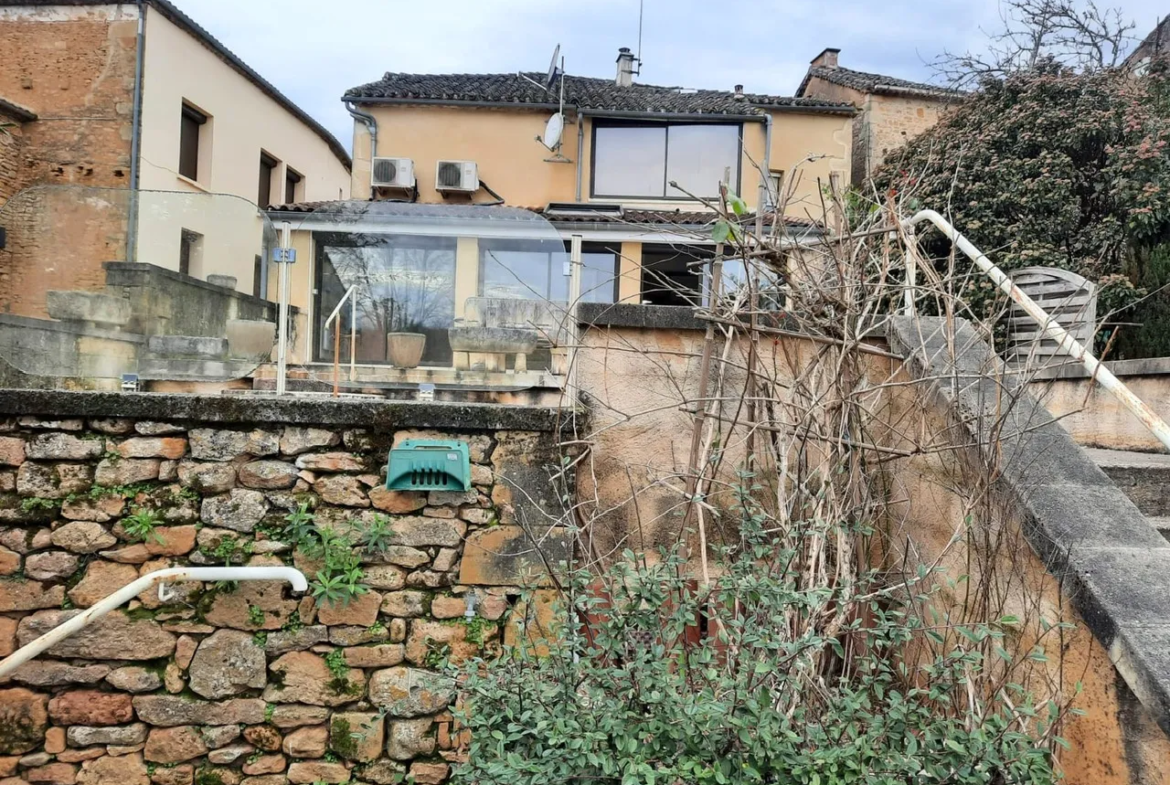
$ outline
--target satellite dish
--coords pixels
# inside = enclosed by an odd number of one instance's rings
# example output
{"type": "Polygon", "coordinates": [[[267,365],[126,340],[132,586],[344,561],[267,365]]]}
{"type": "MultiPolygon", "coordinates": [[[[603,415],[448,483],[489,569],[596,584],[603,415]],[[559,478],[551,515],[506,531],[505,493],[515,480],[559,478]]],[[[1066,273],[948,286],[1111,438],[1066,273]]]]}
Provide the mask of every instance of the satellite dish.
{"type": "Polygon", "coordinates": [[[560,44],[557,44],[552,57],[546,78],[545,85],[546,89],[550,89],[558,76],[558,63],[560,51],[560,44]]]}
{"type": "Polygon", "coordinates": [[[563,133],[564,125],[564,116],[558,112],[550,117],[546,124],[544,133],[540,140],[545,147],[554,151],[558,149],[560,145],[563,133]]]}

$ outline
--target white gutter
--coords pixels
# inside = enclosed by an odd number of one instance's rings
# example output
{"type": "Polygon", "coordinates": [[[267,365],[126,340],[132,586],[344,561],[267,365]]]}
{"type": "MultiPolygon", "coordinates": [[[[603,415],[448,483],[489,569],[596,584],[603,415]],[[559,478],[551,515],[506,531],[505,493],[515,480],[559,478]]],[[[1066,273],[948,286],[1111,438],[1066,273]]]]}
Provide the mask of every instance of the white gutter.
{"type": "Polygon", "coordinates": [[[1012,282],[1010,278],[937,212],[932,210],[923,210],[901,223],[905,229],[928,220],[941,231],[950,241],[992,279],[996,286],[1024,309],[1041,327],[1041,336],[1058,342],[1060,350],[1079,361],[1094,380],[1111,393],[1142,422],[1170,452],[1170,426],[1131,391],[1078,341],[1035,302],[1012,282]]]}
{"type": "Polygon", "coordinates": [[[81,613],[24,646],[0,662],[0,679],[9,675],[17,668],[89,624],[153,587],[175,581],[224,581],[281,580],[290,582],[294,591],[302,592],[307,589],[307,579],[298,569],[284,566],[244,566],[246,567],[174,568],[157,571],[143,576],[81,613]]]}

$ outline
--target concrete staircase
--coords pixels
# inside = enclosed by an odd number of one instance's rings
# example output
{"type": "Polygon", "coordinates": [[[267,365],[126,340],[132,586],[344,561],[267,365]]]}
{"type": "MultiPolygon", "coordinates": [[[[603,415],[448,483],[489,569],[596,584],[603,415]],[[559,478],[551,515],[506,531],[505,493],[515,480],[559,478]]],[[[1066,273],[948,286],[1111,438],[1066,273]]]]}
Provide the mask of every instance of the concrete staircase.
{"type": "Polygon", "coordinates": [[[1157,454],[1086,448],[1087,453],[1131,500],[1159,531],[1163,536],[1170,540],[1170,454],[1157,454]]]}

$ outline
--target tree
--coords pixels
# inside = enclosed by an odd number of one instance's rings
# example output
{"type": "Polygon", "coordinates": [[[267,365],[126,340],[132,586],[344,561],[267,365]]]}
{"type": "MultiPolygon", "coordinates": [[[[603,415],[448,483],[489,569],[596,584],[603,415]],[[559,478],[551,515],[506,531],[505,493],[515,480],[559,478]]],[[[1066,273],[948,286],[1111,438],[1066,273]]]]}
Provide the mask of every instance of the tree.
{"type": "Polygon", "coordinates": [[[1073,0],[1009,0],[1001,6],[1001,29],[984,33],[989,37],[986,52],[943,53],[930,64],[936,75],[957,88],[973,87],[983,78],[1003,78],[1010,74],[1037,69],[1046,63],[1054,63],[1083,72],[1102,70],[1118,65],[1130,41],[1134,23],[1125,19],[1118,8],[1101,9],[1091,0],[1082,6],[1073,0]]]}
{"type": "MultiPolygon", "coordinates": [[[[1072,270],[1101,285],[1104,311],[1132,304],[1140,287],[1157,288],[1165,283],[1159,261],[1170,238],[1170,107],[1167,73],[1162,67],[1137,80],[1118,70],[1078,71],[1048,63],[1001,80],[985,79],[982,88],[875,172],[874,185],[880,193],[892,189],[926,206],[948,212],[954,223],[1004,269],[1041,265],[1072,270]]],[[[973,279],[966,294],[977,309],[981,298],[973,279]]],[[[1145,321],[1130,313],[1126,321],[1145,321]]]]}

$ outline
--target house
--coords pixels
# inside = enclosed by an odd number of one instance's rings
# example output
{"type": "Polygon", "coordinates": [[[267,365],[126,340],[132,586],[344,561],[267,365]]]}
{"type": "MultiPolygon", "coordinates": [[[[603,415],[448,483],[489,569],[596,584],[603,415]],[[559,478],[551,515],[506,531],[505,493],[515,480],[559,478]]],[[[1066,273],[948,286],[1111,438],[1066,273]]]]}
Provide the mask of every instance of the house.
{"type": "Polygon", "coordinates": [[[872,170],[883,162],[889,154],[936,123],[941,113],[951,104],[962,97],[962,92],[929,84],[849,69],[839,65],[839,49],[827,48],[811,61],[810,66],[796,93],[799,97],[848,103],[860,110],[852,126],[851,180],[855,184],[861,184],[872,170]]]}
{"type": "MultiPolygon", "coordinates": [[[[707,296],[701,261],[712,256],[713,203],[723,181],[754,210],[772,211],[782,187],[792,197],[785,201],[785,220],[814,233],[822,191],[832,176],[849,172],[852,106],[838,101],[724,90],[663,87],[636,82],[634,54],[621,48],[614,78],[558,74],[388,74],[346,92],[343,99],[354,118],[353,203],[292,204],[270,212],[274,222],[291,221],[299,256],[312,264],[294,271],[294,304],[310,314],[302,359],[309,364],[332,361],[336,336],[323,322],[352,288],[359,303],[355,343],[358,363],[376,365],[389,362],[387,332],[410,330],[427,334],[424,367],[462,369],[467,353],[450,345],[448,332],[458,319],[491,327],[536,322],[549,330],[570,301],[691,306],[707,296]],[[571,296],[566,253],[573,236],[583,241],[580,297],[571,296]]],[[[342,361],[349,361],[348,337],[341,345],[342,361]]]]}
{"type": "Polygon", "coordinates": [[[0,226],[6,227],[7,245],[0,252],[0,312],[34,318],[46,315],[46,291],[61,289],[101,290],[106,284],[103,262],[146,262],[205,282],[208,278],[246,295],[266,295],[268,265],[261,262],[274,235],[257,206],[290,201],[347,198],[350,180],[348,152],[325,128],[168,0],[141,0],[138,4],[97,0],[0,0],[0,121],[14,124],[0,141],[0,202],[24,191],[0,211],[0,226]]]}
{"type": "Polygon", "coordinates": [[[1170,14],[1162,19],[1127,57],[1121,66],[1137,73],[1142,73],[1154,59],[1165,56],[1170,47],[1170,14]]]}

